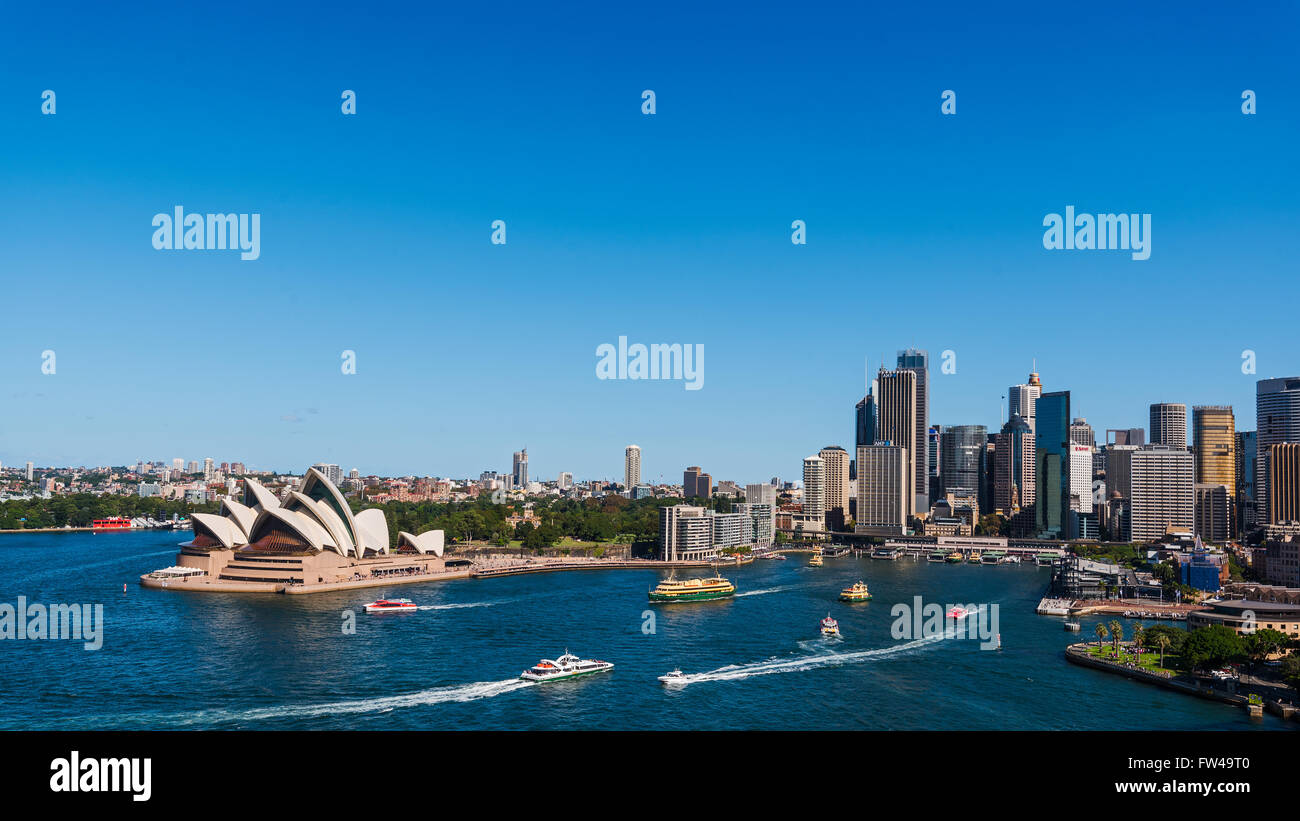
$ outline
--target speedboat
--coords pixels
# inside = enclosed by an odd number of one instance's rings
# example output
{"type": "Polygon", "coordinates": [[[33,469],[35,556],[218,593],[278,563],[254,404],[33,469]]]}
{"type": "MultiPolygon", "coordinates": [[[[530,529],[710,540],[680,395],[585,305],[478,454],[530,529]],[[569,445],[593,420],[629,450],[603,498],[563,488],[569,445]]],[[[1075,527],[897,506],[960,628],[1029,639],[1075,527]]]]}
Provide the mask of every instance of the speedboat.
{"type": "Polygon", "coordinates": [[[375,613],[378,612],[405,612],[414,611],[418,608],[410,599],[404,598],[397,598],[395,599],[381,599],[364,605],[365,612],[375,613]]]}
{"type": "Polygon", "coordinates": [[[966,618],[972,611],[960,606],[954,606],[947,611],[947,619],[960,620],[966,618]]]}
{"type": "Polygon", "coordinates": [[[840,636],[838,622],[828,614],[820,623],[820,630],[822,635],[827,636],[840,636]]]}
{"type": "Polygon", "coordinates": [[[612,670],[614,664],[599,660],[587,660],[571,654],[567,651],[556,659],[543,659],[537,664],[521,673],[520,678],[527,681],[540,682],[571,678],[612,670]]]}
{"type": "Polygon", "coordinates": [[[679,669],[675,669],[659,677],[658,680],[665,684],[670,684],[684,680],[684,673],[679,669]]]}
{"type": "Polygon", "coordinates": [[[851,586],[841,591],[839,598],[843,601],[854,602],[869,601],[872,597],[867,586],[864,582],[860,581],[851,586]]]}

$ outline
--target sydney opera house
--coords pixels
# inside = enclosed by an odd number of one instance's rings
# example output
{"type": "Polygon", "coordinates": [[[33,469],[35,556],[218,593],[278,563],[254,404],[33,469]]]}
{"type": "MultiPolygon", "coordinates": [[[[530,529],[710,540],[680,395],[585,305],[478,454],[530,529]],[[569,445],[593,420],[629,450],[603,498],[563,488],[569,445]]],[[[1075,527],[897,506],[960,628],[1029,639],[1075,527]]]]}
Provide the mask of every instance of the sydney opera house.
{"type": "Polygon", "coordinates": [[[226,497],[218,514],[193,513],[193,540],[182,544],[176,565],[140,577],[143,586],[192,590],[300,593],[426,580],[431,575],[458,575],[444,562],[444,531],[434,530],[420,534],[398,533],[396,545],[391,543],[387,521],[381,509],[371,508],[354,513],[341,492],[319,471],[309,468],[297,489],[280,498],[252,478],[246,478],[243,502],[226,497]]]}

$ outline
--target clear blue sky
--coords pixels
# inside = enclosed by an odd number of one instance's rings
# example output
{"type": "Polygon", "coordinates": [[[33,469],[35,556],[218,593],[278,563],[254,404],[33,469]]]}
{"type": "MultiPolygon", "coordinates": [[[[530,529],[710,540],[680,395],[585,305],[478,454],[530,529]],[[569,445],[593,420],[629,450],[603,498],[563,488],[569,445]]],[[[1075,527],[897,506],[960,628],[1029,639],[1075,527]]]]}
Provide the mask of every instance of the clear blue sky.
{"type": "Polygon", "coordinates": [[[377,473],[458,476],[508,468],[511,450],[528,446],[534,476],[621,477],[624,445],[642,446],[645,478],[679,479],[683,466],[699,463],[717,479],[797,478],[801,458],[827,444],[851,445],[853,404],[863,393],[863,367],[908,346],[957,352],[956,375],[933,374],[932,422],[997,426],[1001,396],[1037,363],[1046,390],[1071,389],[1074,411],[1098,428],[1144,426],[1150,401],[1234,405],[1240,429],[1254,427],[1254,378],[1240,373],[1242,349],[1257,351],[1259,377],[1300,373],[1297,345],[1297,5],[1265,2],[1229,8],[1219,4],[922,4],[867,10],[853,3],[740,6],[499,3],[412,12],[383,2],[275,10],[264,4],[11,5],[0,38],[0,261],[5,297],[0,333],[0,461],[90,465],[204,456],[290,471],[320,460],[377,473]],[[243,263],[236,254],[153,250],[151,217],[178,204],[190,210],[261,213],[261,260],[243,263]],[[1042,218],[1070,204],[1085,212],[1151,212],[1154,253],[1143,263],[1123,253],[1044,251],[1042,218]],[[679,382],[597,381],[595,347],[617,340],[704,344],[705,388],[688,393],[679,382]],[[357,90],[358,115],[340,114],[341,90],[357,90]],[[807,220],[808,245],[790,244],[791,220],[807,220]],[[958,115],[940,116],[942,90],[957,91],[958,115]],[[508,245],[488,242],[493,219],[507,220],[508,245]],[[358,374],[340,374],[341,350],[356,350],[358,374]],[[57,91],[57,115],[40,115],[40,93],[57,91]],[[1240,113],[1242,89],[1258,93],[1258,114],[1240,113]],[[641,91],[657,91],[657,114],[641,115],[641,91]],[[40,373],[44,349],[57,352],[57,374],[40,373]]]}

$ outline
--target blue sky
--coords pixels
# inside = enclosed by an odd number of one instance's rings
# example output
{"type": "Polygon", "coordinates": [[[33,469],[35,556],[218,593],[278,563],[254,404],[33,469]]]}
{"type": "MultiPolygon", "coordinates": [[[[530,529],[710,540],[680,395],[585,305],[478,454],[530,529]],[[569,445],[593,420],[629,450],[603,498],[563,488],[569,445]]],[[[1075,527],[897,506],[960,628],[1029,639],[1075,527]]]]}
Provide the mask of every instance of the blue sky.
{"type": "Polygon", "coordinates": [[[689,463],[737,481],[798,477],[801,458],[827,444],[851,445],[853,404],[863,393],[863,371],[907,346],[957,353],[956,374],[933,373],[932,422],[996,426],[1006,386],[1023,381],[1035,357],[1046,390],[1071,389],[1074,411],[1098,428],[1144,426],[1151,401],[1234,405],[1241,430],[1254,427],[1254,376],[1241,374],[1241,351],[1256,351],[1259,377],[1300,374],[1295,342],[1298,128],[1294,4],[1091,4],[1088,8],[914,4],[904,9],[828,4],[701,8],[697,5],[513,4],[412,11],[384,3],[286,11],[235,2],[191,11],[168,3],[109,8],[41,3],[9,7],[0,40],[0,260],[5,296],[0,333],[0,461],[87,465],[185,457],[296,471],[317,460],[377,473],[458,476],[508,468],[511,450],[528,446],[534,476],[621,477],[623,446],[640,444],[646,479],[676,479],[689,463]],[[192,211],[261,213],[261,259],[244,263],[237,253],[153,250],[151,218],[179,204],[192,211]],[[1153,255],[1043,250],[1041,219],[1070,205],[1082,212],[1152,213],[1153,255]],[[686,392],[679,381],[597,381],[595,347],[618,339],[705,345],[705,388],[686,392]],[[358,92],[357,116],[340,114],[341,90],[358,92]],[[808,245],[790,244],[791,220],[807,221],[808,245]],[[957,91],[957,115],[940,115],[942,90],[957,91]],[[489,243],[492,220],[507,221],[507,245],[489,243]],[[40,115],[41,91],[57,91],[57,114],[40,115]],[[656,90],[657,114],[641,114],[641,90],[656,90]],[[1241,114],[1242,90],[1258,93],[1258,114],[1241,114]],[[342,350],[357,352],[357,374],[340,373],[342,350]],[[57,352],[57,374],[41,374],[43,350],[57,352]]]}

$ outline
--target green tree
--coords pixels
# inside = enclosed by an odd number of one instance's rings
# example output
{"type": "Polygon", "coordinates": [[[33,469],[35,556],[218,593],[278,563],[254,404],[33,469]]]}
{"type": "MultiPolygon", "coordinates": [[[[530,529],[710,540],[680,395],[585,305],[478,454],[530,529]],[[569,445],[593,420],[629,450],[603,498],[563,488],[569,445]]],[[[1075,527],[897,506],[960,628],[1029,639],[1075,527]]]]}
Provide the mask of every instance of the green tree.
{"type": "Polygon", "coordinates": [[[1234,631],[1224,625],[1209,625],[1190,631],[1182,649],[1183,663],[1190,669],[1206,670],[1215,668],[1246,655],[1243,639],[1234,631]]]}
{"type": "Polygon", "coordinates": [[[1105,624],[1099,622],[1096,626],[1095,631],[1098,638],[1098,650],[1101,651],[1102,643],[1107,637],[1109,632],[1105,624]]]}

